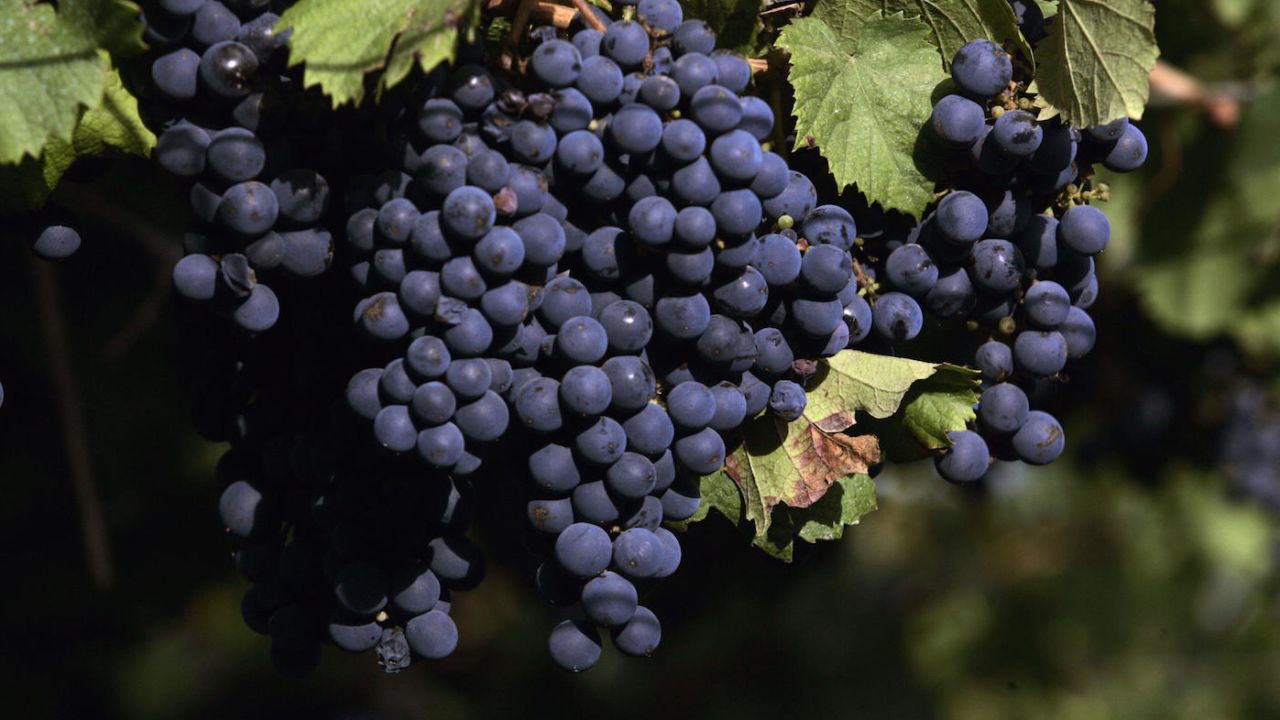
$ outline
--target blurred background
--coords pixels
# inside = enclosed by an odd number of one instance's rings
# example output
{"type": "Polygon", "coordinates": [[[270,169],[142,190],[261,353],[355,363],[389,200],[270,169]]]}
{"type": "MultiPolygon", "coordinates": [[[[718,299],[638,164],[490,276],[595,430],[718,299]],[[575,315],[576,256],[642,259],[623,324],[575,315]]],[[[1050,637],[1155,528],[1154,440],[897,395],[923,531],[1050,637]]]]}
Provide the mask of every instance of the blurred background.
{"type": "Polygon", "coordinates": [[[1067,421],[1069,457],[1048,468],[1002,465],[982,487],[962,492],[939,481],[928,464],[890,468],[876,478],[880,507],[838,542],[799,547],[796,563],[785,566],[748,547],[719,515],[691,529],[682,570],[647,601],[664,621],[663,647],[650,661],[630,661],[613,652],[585,676],[562,674],[545,655],[550,617],[523,577],[500,566],[453,607],[463,638],[452,659],[385,676],[369,652],[352,658],[327,649],[319,672],[302,683],[281,679],[267,662],[267,639],[249,632],[239,617],[243,591],[217,518],[213,467],[222,449],[194,434],[168,279],[186,203],[144,163],[118,165],[92,183],[64,182],[61,199],[84,210],[85,246],[73,260],[54,266],[39,264],[17,242],[0,243],[0,379],[6,390],[0,421],[1,694],[13,718],[476,718],[496,716],[717,717],[822,716],[1095,719],[1280,717],[1280,270],[1280,4],[1272,0],[1158,1],[1157,33],[1165,62],[1153,76],[1153,103],[1141,125],[1153,148],[1146,169],[1111,182],[1112,247],[1103,255],[1098,348],[1072,370],[1058,409],[1067,421]]]}

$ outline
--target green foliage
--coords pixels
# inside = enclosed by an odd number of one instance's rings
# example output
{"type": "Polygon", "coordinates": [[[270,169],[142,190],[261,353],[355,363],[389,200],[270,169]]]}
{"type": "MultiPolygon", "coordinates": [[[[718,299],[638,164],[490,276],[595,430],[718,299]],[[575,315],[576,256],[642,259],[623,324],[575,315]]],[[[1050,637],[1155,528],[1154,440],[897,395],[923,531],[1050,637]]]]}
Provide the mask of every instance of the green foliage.
{"type": "Polygon", "coordinates": [[[760,29],[759,11],[761,7],[761,0],[682,0],[681,5],[686,19],[703,19],[717,32],[717,47],[732,49],[745,54],[755,55],[757,35],[760,29]]]}
{"type": "Polygon", "coordinates": [[[876,419],[898,417],[896,425],[918,440],[919,447],[935,449],[947,446],[946,432],[963,428],[973,417],[972,405],[975,401],[976,374],[963,368],[847,350],[821,363],[808,392],[809,401],[803,417],[788,424],[767,413],[750,420],[741,431],[741,444],[729,454],[724,470],[702,480],[703,508],[694,520],[702,519],[712,507],[746,531],[750,522],[753,544],[775,557],[789,561],[795,536],[809,542],[841,537],[844,525],[856,523],[862,515],[875,509],[875,489],[866,472],[881,460],[879,442],[874,434],[846,434],[863,415],[876,419]]]}
{"type": "Polygon", "coordinates": [[[38,156],[50,138],[69,142],[82,112],[100,103],[107,81],[109,62],[100,48],[122,53],[138,50],[141,46],[137,6],[117,0],[62,0],[56,9],[49,3],[30,3],[19,0],[0,0],[0,164],[12,164],[38,156]]]}
{"type": "Polygon", "coordinates": [[[934,86],[945,78],[929,28],[922,20],[878,12],[861,22],[854,22],[857,0],[820,4],[812,17],[798,19],[783,30],[777,44],[791,53],[790,81],[794,87],[797,145],[801,147],[811,141],[819,145],[840,188],[854,183],[872,202],[913,215],[920,213],[932,198],[933,184],[916,166],[913,156],[918,134],[931,112],[930,96],[934,86]]]}
{"type": "Polygon", "coordinates": [[[459,34],[472,31],[479,18],[480,3],[476,0],[367,0],[363,2],[344,0],[300,0],[283,14],[278,28],[292,28],[290,65],[305,64],[304,83],[307,87],[319,86],[336,106],[361,101],[365,93],[366,74],[381,71],[376,85],[379,91],[392,87],[405,78],[416,65],[427,72],[439,64],[453,59],[459,34]]]}
{"type": "Polygon", "coordinates": [[[878,10],[888,14],[902,12],[907,17],[918,17],[928,25],[933,41],[942,55],[944,67],[949,67],[952,58],[961,46],[974,39],[985,38],[1001,43],[1009,42],[1014,44],[1029,61],[1032,57],[1032,50],[1018,28],[1013,10],[1006,0],[850,0],[844,22],[865,20],[878,10]]]}
{"type": "Polygon", "coordinates": [[[1077,127],[1094,126],[1123,117],[1142,118],[1149,92],[1148,74],[1160,53],[1154,35],[1155,10],[1148,0],[1060,0],[1058,15],[1046,40],[1040,44],[1041,61],[1036,70],[1036,83],[1045,100],[1060,110],[1063,116],[1077,127]]]}
{"type": "Polygon", "coordinates": [[[117,153],[146,157],[155,145],[156,137],[143,123],[138,113],[137,101],[124,87],[118,73],[114,69],[108,74],[101,102],[83,113],[79,119],[70,141],[51,137],[38,158],[25,158],[20,164],[0,166],[0,213],[16,213],[39,207],[54,189],[61,177],[77,158],[117,153]]]}

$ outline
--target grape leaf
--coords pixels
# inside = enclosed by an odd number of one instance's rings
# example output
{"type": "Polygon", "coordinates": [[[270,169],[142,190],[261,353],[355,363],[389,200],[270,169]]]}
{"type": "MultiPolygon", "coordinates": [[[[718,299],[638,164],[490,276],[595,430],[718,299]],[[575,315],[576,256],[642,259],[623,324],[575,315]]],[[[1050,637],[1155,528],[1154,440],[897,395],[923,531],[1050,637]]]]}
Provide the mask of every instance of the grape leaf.
{"type": "Polygon", "coordinates": [[[1060,0],[1059,11],[1046,39],[1039,44],[1041,61],[1036,70],[1036,82],[1047,102],[1060,109],[1064,117],[1075,126],[1087,128],[1123,117],[1141,118],[1149,95],[1148,75],[1159,55],[1154,32],[1154,9],[1148,0],[1060,0]]]}
{"type": "Polygon", "coordinates": [[[84,112],[77,124],[70,141],[52,137],[38,158],[27,158],[17,165],[0,166],[0,213],[19,213],[37,209],[56,186],[62,175],[78,158],[116,152],[146,157],[155,145],[156,137],[140,119],[136,100],[124,87],[118,72],[113,69],[107,76],[102,102],[84,112]]]}
{"type": "MultiPolygon", "coordinates": [[[[799,18],[783,29],[777,44],[791,53],[790,79],[794,89],[798,148],[815,141],[840,187],[853,184],[873,202],[917,216],[932,199],[933,184],[917,167],[912,156],[919,132],[931,113],[931,91],[945,76],[927,25],[919,19],[876,13],[861,23],[833,27],[820,17],[799,18]]],[[[842,0],[845,7],[855,0],[842,0]]]]}
{"type": "Polygon", "coordinates": [[[336,107],[349,102],[359,103],[364,96],[366,74],[383,70],[378,86],[380,90],[392,87],[405,78],[416,64],[426,71],[454,58],[458,31],[470,31],[478,20],[480,3],[476,0],[365,0],[359,3],[348,0],[301,0],[284,12],[277,26],[280,30],[291,28],[290,65],[305,64],[304,83],[306,87],[320,86],[336,107]]]}
{"type": "Polygon", "coordinates": [[[1000,44],[1011,41],[1029,61],[1033,60],[1033,51],[1018,27],[1014,12],[1006,0],[850,0],[844,4],[819,2],[812,14],[824,20],[834,28],[850,23],[856,23],[871,16],[878,10],[888,14],[902,12],[907,18],[921,18],[929,28],[932,41],[942,55],[944,67],[949,67],[951,60],[960,47],[972,40],[986,38],[1000,44]]]}
{"type": "Polygon", "coordinates": [[[760,23],[758,14],[762,4],[762,0],[683,0],[681,3],[684,19],[703,19],[717,32],[717,47],[735,50],[748,55],[754,54],[760,23]]]}
{"type": "Polygon", "coordinates": [[[22,0],[0,0],[0,164],[18,163],[25,157],[36,158],[50,137],[69,141],[83,109],[94,106],[101,100],[109,63],[99,50],[102,46],[119,51],[137,50],[140,34],[136,5],[115,0],[62,0],[56,9],[50,3],[29,3],[22,0]]]}
{"type": "Polygon", "coordinates": [[[807,384],[808,403],[802,418],[788,424],[767,413],[748,421],[742,428],[737,446],[730,450],[723,470],[702,479],[703,508],[686,522],[700,521],[714,508],[752,536],[753,544],[772,555],[789,559],[795,535],[807,541],[839,537],[843,527],[874,508],[874,487],[866,473],[880,461],[883,438],[901,435],[917,457],[950,444],[945,433],[962,428],[975,417],[971,406],[976,402],[977,373],[965,368],[847,350],[821,362],[807,384]],[[845,433],[857,420],[862,431],[856,435],[845,433]],[[864,429],[862,423],[869,420],[866,428],[883,428],[883,437],[864,429]]]}

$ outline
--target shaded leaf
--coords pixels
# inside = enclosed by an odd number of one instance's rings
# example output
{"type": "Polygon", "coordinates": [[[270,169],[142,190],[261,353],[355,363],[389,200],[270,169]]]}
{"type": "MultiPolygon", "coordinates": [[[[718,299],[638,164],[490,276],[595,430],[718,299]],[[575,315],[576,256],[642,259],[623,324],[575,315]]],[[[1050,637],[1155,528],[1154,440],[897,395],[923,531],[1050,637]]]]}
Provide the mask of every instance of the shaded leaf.
{"type": "Polygon", "coordinates": [[[405,78],[416,64],[427,72],[439,64],[453,59],[459,31],[472,29],[479,16],[479,3],[475,0],[365,0],[361,2],[346,0],[301,0],[284,12],[277,27],[281,30],[291,27],[290,65],[305,64],[304,86],[320,86],[336,106],[364,98],[366,73],[383,71],[378,88],[389,88],[405,78]]]}
{"type": "Polygon", "coordinates": [[[756,48],[756,41],[760,26],[759,13],[761,6],[761,0],[682,0],[681,4],[685,19],[703,19],[717,32],[717,47],[732,49],[744,54],[751,55],[756,48]]]}
{"type": "Polygon", "coordinates": [[[1018,27],[1015,15],[1007,0],[852,0],[844,5],[819,2],[812,14],[825,20],[834,27],[847,25],[870,17],[878,10],[887,15],[900,12],[909,18],[916,17],[922,19],[929,28],[932,42],[940,51],[945,67],[949,67],[954,54],[967,42],[981,38],[992,40],[998,44],[1011,43],[1030,61],[1033,57],[1032,50],[1018,27]]]}
{"type": "Polygon", "coordinates": [[[1159,55],[1154,34],[1154,9],[1148,0],[1060,0],[1057,18],[1050,28],[1049,37],[1039,44],[1041,60],[1036,70],[1036,81],[1047,102],[1059,108],[1066,119],[1077,127],[1096,126],[1122,117],[1141,118],[1149,95],[1148,74],[1159,55]]]}

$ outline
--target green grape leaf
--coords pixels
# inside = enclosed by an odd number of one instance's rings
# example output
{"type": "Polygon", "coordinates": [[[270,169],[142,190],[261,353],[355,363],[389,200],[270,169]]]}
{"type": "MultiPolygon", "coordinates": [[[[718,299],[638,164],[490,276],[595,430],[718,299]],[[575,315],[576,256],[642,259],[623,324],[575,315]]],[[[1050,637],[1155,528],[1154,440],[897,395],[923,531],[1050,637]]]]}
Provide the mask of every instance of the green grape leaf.
{"type": "Polygon", "coordinates": [[[746,55],[755,55],[758,34],[760,27],[759,13],[763,0],[683,0],[681,3],[684,19],[703,19],[717,32],[717,47],[735,50],[746,55]]]}
{"type": "Polygon", "coordinates": [[[1057,18],[1050,29],[1048,38],[1039,44],[1041,61],[1036,70],[1036,82],[1047,102],[1060,109],[1066,120],[1078,127],[1096,126],[1122,117],[1141,118],[1149,95],[1148,75],[1159,55],[1154,32],[1155,11],[1148,0],[1060,0],[1057,18]]]}
{"type": "Polygon", "coordinates": [[[453,59],[459,31],[470,31],[479,19],[479,0],[365,0],[359,3],[348,0],[301,0],[284,12],[277,26],[278,30],[293,29],[290,44],[290,65],[305,64],[304,83],[306,87],[319,86],[336,106],[363,100],[367,73],[382,71],[378,86],[379,90],[390,88],[405,78],[415,65],[426,71],[453,59]]]}
{"type": "Polygon", "coordinates": [[[928,25],[932,41],[942,55],[944,67],[949,67],[954,54],[966,43],[975,39],[986,38],[999,44],[1012,43],[1029,61],[1033,60],[1033,52],[1017,25],[1016,17],[1007,0],[848,0],[844,5],[819,2],[812,15],[825,20],[835,28],[838,24],[856,23],[871,16],[878,10],[888,14],[902,12],[907,18],[920,18],[928,25]]]}
{"type": "MultiPolygon", "coordinates": [[[[915,164],[913,155],[919,132],[931,113],[931,91],[945,77],[928,27],[922,20],[877,12],[860,24],[850,23],[832,26],[824,19],[836,11],[829,8],[822,17],[799,18],[783,29],[777,44],[791,53],[790,80],[794,89],[798,148],[816,142],[840,188],[853,184],[873,202],[917,216],[931,200],[934,185],[915,164]]],[[[819,4],[819,8],[839,5],[847,9],[853,0],[819,4]]]]}
{"type": "Polygon", "coordinates": [[[794,537],[810,542],[841,537],[844,527],[875,508],[875,489],[866,473],[882,459],[881,445],[886,437],[901,436],[917,456],[948,446],[947,432],[963,428],[974,416],[972,406],[976,401],[977,372],[965,368],[847,350],[820,362],[806,383],[808,400],[803,417],[789,424],[765,413],[746,422],[735,445],[729,450],[724,469],[701,480],[703,506],[686,524],[701,520],[715,509],[752,537],[752,543],[773,556],[789,560],[794,537]],[[856,423],[861,433],[846,433],[856,423]]]}
{"type": "Polygon", "coordinates": [[[119,153],[147,157],[157,139],[141,120],[136,100],[124,87],[118,72],[113,69],[107,76],[102,102],[84,112],[77,124],[70,141],[51,137],[39,158],[26,158],[17,165],[0,166],[0,213],[22,213],[38,208],[53,190],[63,174],[80,157],[119,153]]]}
{"type": "Polygon", "coordinates": [[[1034,0],[1041,10],[1043,15],[1046,19],[1055,16],[1058,12],[1058,5],[1057,0],[1034,0]]]}
{"type": "Polygon", "coordinates": [[[51,138],[69,141],[83,110],[98,104],[102,97],[109,63],[99,48],[125,52],[140,48],[140,26],[137,5],[116,0],[63,0],[56,11],[51,3],[30,3],[23,0],[0,0],[0,164],[10,164],[37,157],[51,138]]]}

